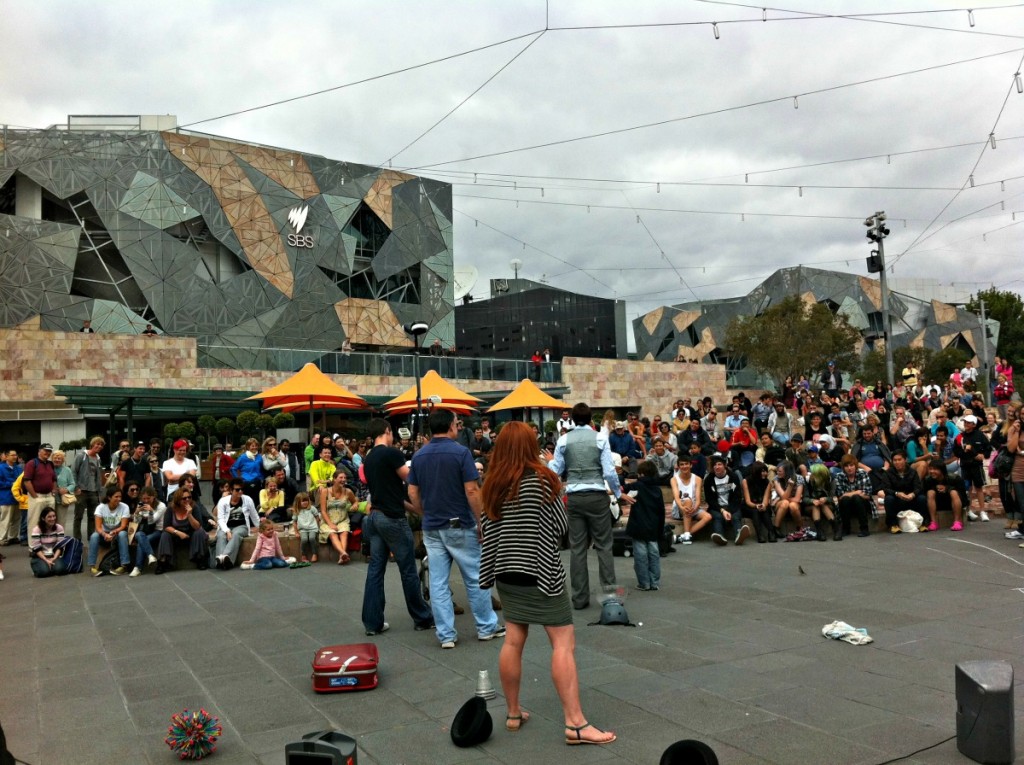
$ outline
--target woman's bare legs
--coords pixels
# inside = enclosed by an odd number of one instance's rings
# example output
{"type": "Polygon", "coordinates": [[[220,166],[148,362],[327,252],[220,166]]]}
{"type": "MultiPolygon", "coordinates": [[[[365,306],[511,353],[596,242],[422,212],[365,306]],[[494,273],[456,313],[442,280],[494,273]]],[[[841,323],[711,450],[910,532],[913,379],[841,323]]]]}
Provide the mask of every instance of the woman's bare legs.
{"type": "MultiPolygon", "coordinates": [[[[575,639],[573,626],[545,626],[552,648],[552,678],[563,707],[566,728],[577,729],[588,724],[583,714],[579,698],[578,676],[574,657],[575,639]]],[[[616,738],[612,732],[602,732],[591,726],[579,731],[579,737],[583,740],[594,742],[610,742],[616,738]]]]}
{"type": "Polygon", "coordinates": [[[499,657],[499,665],[500,679],[507,706],[507,714],[510,718],[523,715],[519,698],[522,668],[522,653],[528,634],[529,626],[515,623],[506,620],[506,634],[499,657]]]}

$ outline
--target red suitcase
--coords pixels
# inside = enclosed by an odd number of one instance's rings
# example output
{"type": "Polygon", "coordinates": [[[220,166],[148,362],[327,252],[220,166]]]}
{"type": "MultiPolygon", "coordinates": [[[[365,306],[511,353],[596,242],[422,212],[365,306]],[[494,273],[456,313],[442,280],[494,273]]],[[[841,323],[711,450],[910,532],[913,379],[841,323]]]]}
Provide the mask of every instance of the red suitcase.
{"type": "Polygon", "coordinates": [[[351,644],[326,646],[315,653],[312,665],[312,679],[314,692],[322,693],[372,689],[378,685],[378,670],[379,656],[376,644],[372,643],[351,644]]]}

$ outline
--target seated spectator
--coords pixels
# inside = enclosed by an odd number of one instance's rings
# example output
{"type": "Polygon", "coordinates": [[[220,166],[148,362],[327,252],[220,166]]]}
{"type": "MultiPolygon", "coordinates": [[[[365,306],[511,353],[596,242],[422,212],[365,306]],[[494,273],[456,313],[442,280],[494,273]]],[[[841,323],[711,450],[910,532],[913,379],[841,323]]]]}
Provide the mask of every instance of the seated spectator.
{"type": "Polygon", "coordinates": [[[57,514],[54,508],[45,508],[42,513],[39,524],[31,532],[29,544],[29,550],[31,557],[30,564],[33,574],[38,578],[46,578],[52,576],[61,576],[69,573],[63,556],[64,552],[62,545],[65,539],[63,527],[57,523],[57,514]]]}
{"type": "Polygon", "coordinates": [[[835,516],[834,491],[831,475],[827,467],[823,464],[816,464],[811,467],[807,478],[805,482],[802,501],[806,515],[810,515],[815,527],[817,541],[827,541],[826,533],[823,524],[823,519],[830,521],[834,529],[838,528],[835,516]]]}
{"type": "Polygon", "coordinates": [[[860,437],[854,444],[850,453],[857,458],[859,468],[866,471],[870,476],[874,494],[882,489],[882,474],[890,467],[891,459],[891,453],[887,446],[878,439],[878,429],[872,422],[868,422],[861,428],[860,437]]]}
{"type": "Polygon", "coordinates": [[[280,489],[275,478],[267,478],[265,484],[265,488],[260,491],[258,512],[260,517],[268,517],[271,521],[279,523],[290,521],[290,516],[280,520],[282,512],[286,516],[284,493],[280,489]]]}
{"type": "Polygon", "coordinates": [[[787,515],[792,517],[797,528],[802,526],[802,503],[804,479],[796,473],[789,460],[783,460],[777,465],[775,479],[772,484],[772,505],[775,514],[774,518],[775,534],[777,538],[785,536],[782,530],[782,525],[787,515]]]}
{"type": "Polygon", "coordinates": [[[241,568],[247,570],[264,570],[272,568],[289,568],[289,563],[284,557],[278,534],[272,521],[263,518],[259,525],[259,533],[252,555],[248,561],[242,564],[241,568]]]}
{"type": "MultiPolygon", "coordinates": [[[[898,513],[905,510],[914,510],[927,519],[928,515],[926,498],[923,492],[921,478],[908,462],[906,453],[900,449],[892,453],[892,466],[885,472],[884,491],[884,500],[886,523],[891,533],[899,533],[898,513]]],[[[933,529],[929,522],[921,527],[920,531],[933,531],[938,529],[937,523],[933,529]]]]}
{"type": "Polygon", "coordinates": [[[775,442],[785,447],[789,444],[791,437],[794,432],[794,422],[793,417],[787,410],[784,404],[780,402],[776,402],[773,407],[773,411],[769,416],[767,424],[767,431],[775,442]]]}
{"type": "Polygon", "coordinates": [[[777,465],[785,459],[785,447],[774,440],[767,430],[762,432],[759,439],[760,444],[755,454],[755,460],[762,462],[769,466],[770,471],[773,471],[777,465]]]}
{"type": "Polygon", "coordinates": [[[137,525],[134,540],[136,547],[136,558],[135,565],[129,576],[134,578],[141,575],[146,566],[158,562],[153,550],[158,546],[164,523],[164,516],[167,509],[165,504],[159,501],[156,490],[151,486],[147,486],[142,489],[134,515],[134,519],[137,525]]]}
{"type": "Polygon", "coordinates": [[[867,472],[859,468],[856,457],[848,454],[844,456],[840,462],[840,470],[835,476],[835,497],[839,520],[839,528],[834,537],[836,541],[841,540],[844,534],[850,534],[852,529],[852,518],[856,516],[859,526],[858,537],[865,537],[870,535],[869,519],[871,515],[872,489],[871,481],[867,472]]]}
{"type": "Polygon", "coordinates": [[[158,560],[155,573],[159,575],[173,569],[173,560],[177,546],[187,545],[189,558],[200,571],[208,568],[209,549],[207,533],[202,529],[199,519],[195,517],[193,498],[189,490],[184,488],[174,493],[169,510],[165,515],[164,527],[159,542],[157,554],[158,560]]]}
{"type": "Polygon", "coordinates": [[[277,523],[289,523],[293,520],[289,509],[293,507],[295,498],[300,490],[298,483],[294,480],[287,476],[282,468],[277,467],[272,477],[276,482],[280,491],[284,494],[284,508],[285,512],[277,514],[277,517],[272,517],[276,514],[271,513],[272,519],[277,523]]]}
{"type": "Polygon", "coordinates": [[[699,421],[700,427],[704,430],[708,437],[710,442],[715,443],[723,437],[723,433],[722,428],[717,416],[717,410],[711,407],[699,421]]]}
{"type": "Polygon", "coordinates": [[[645,460],[654,464],[656,471],[656,482],[662,486],[668,486],[672,477],[677,461],[675,456],[667,450],[664,442],[660,437],[656,437],[653,442],[653,445],[645,460]]]}
{"type": "Polygon", "coordinates": [[[95,529],[89,540],[88,565],[93,576],[100,576],[102,572],[98,567],[99,546],[103,543],[110,545],[117,544],[120,564],[109,572],[114,576],[124,574],[130,564],[129,545],[127,530],[129,519],[128,506],[121,502],[122,492],[116,485],[108,486],[105,492],[105,501],[97,506],[94,511],[95,529]]]}
{"type": "Polygon", "coordinates": [[[356,504],[356,498],[353,492],[347,488],[345,474],[335,474],[332,484],[319,493],[321,522],[319,539],[321,543],[330,543],[339,555],[338,565],[345,565],[351,560],[347,552],[349,535],[351,531],[351,526],[349,514],[356,504]]]}
{"type": "MultiPolygon", "coordinates": [[[[210,511],[201,500],[196,492],[199,487],[199,481],[197,477],[190,475],[183,477],[179,486],[179,490],[183,489],[192,494],[192,505],[193,515],[199,520],[201,528],[207,535],[215,533],[217,526],[216,520],[210,511]]],[[[214,502],[219,501],[220,497],[215,497],[214,502]]]]}
{"type": "Polygon", "coordinates": [[[481,427],[476,427],[473,432],[473,437],[470,444],[470,450],[473,456],[474,461],[485,460],[492,447],[491,441],[485,437],[481,427]]]}
{"type": "Polygon", "coordinates": [[[673,455],[678,454],[678,441],[676,436],[672,433],[671,428],[668,422],[661,422],[659,426],[657,435],[664,443],[667,450],[673,455]]]}
{"type": "Polygon", "coordinates": [[[894,410],[894,415],[890,423],[889,430],[894,444],[901,449],[905,449],[908,442],[914,438],[919,425],[915,420],[907,411],[905,406],[897,405],[894,410]]]}
{"type": "Polygon", "coordinates": [[[616,421],[614,429],[608,438],[609,447],[612,452],[618,454],[622,460],[623,468],[628,472],[636,472],[632,464],[642,457],[635,439],[626,430],[627,423],[623,421],[616,421]]]}
{"type": "Polygon", "coordinates": [[[744,470],[752,465],[758,445],[758,438],[756,430],[752,427],[749,417],[744,415],[740,419],[740,426],[733,431],[729,449],[732,464],[739,468],[744,470]]]}
{"type": "Polygon", "coordinates": [[[693,473],[690,460],[685,457],[680,457],[677,464],[677,470],[670,482],[673,498],[672,517],[683,522],[684,533],[677,537],[677,541],[683,544],[691,544],[693,534],[697,533],[712,520],[710,514],[700,508],[703,480],[693,473]]]}
{"type": "Polygon", "coordinates": [[[308,472],[310,492],[314,494],[330,485],[337,470],[333,457],[333,449],[329,446],[322,446],[320,452],[320,458],[312,463],[308,472]]]}
{"type": "Polygon", "coordinates": [[[787,448],[785,453],[787,461],[791,463],[796,474],[805,478],[809,473],[809,454],[805,447],[806,445],[802,433],[797,432],[792,435],[789,448],[787,448]]]}
{"type": "Polygon", "coordinates": [[[807,443],[817,443],[817,436],[828,434],[828,427],[825,423],[822,414],[814,410],[807,418],[807,424],[805,425],[804,438],[807,443]]]}
{"type": "Polygon", "coordinates": [[[944,463],[947,473],[955,476],[959,478],[961,472],[960,461],[954,449],[954,445],[948,431],[948,426],[941,426],[935,433],[934,439],[930,446],[933,459],[938,459],[944,463]]]}
{"type": "Polygon", "coordinates": [[[301,562],[318,562],[319,532],[322,517],[319,511],[313,506],[309,495],[301,491],[296,497],[292,509],[292,514],[295,534],[299,537],[301,562]]]}
{"type": "Polygon", "coordinates": [[[679,451],[684,454],[690,452],[690,448],[691,444],[696,444],[699,452],[707,456],[714,452],[714,445],[708,433],[701,427],[701,423],[699,419],[695,418],[690,420],[687,428],[679,433],[677,440],[679,451]]]}
{"type": "Polygon", "coordinates": [[[743,522],[742,508],[743,504],[741,482],[738,474],[729,471],[724,456],[717,455],[711,459],[711,471],[704,483],[704,496],[713,524],[712,542],[722,547],[727,544],[725,523],[730,523],[734,544],[741,545],[749,537],[750,531],[743,522]]]}
{"type": "Polygon", "coordinates": [[[777,541],[775,526],[772,522],[770,514],[771,508],[770,501],[771,485],[768,473],[768,468],[763,462],[752,462],[749,473],[741,482],[744,504],[747,509],[747,514],[753,516],[758,543],[773,542],[777,541]]]}
{"type": "Polygon", "coordinates": [[[738,401],[734,400],[722,426],[722,436],[726,439],[731,441],[733,435],[741,426],[744,415],[738,401]]]}
{"type": "Polygon", "coordinates": [[[217,519],[217,531],[215,553],[215,567],[219,570],[229,570],[236,565],[239,551],[245,538],[256,532],[260,521],[258,513],[250,498],[244,494],[244,482],[240,479],[233,479],[230,483],[230,494],[220,499],[216,507],[217,519]]]}
{"type": "Polygon", "coordinates": [[[923,482],[923,490],[925,494],[929,516],[929,529],[933,523],[937,528],[939,511],[951,511],[955,520],[951,527],[952,532],[963,530],[962,515],[963,505],[961,495],[963,488],[963,482],[959,477],[950,475],[947,470],[945,463],[938,459],[933,459],[929,466],[928,475],[923,482]]]}
{"type": "Polygon", "coordinates": [[[773,396],[769,393],[763,393],[751,409],[750,414],[753,426],[759,434],[765,431],[768,427],[768,422],[771,415],[774,411],[773,400],[773,396]]]}
{"type": "Polygon", "coordinates": [[[927,474],[928,465],[933,457],[930,451],[930,434],[928,428],[920,427],[915,430],[913,437],[906,442],[906,452],[909,463],[922,480],[927,474]]]}

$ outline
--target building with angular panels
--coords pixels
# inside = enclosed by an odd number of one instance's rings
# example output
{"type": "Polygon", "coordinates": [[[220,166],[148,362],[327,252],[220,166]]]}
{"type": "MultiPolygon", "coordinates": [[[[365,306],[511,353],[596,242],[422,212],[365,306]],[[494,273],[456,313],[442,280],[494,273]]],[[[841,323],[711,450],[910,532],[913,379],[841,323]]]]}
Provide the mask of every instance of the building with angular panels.
{"type": "Polygon", "coordinates": [[[349,343],[372,350],[412,345],[401,325],[424,320],[431,328],[424,341],[440,339],[446,348],[454,343],[451,185],[394,171],[175,129],[174,117],[77,119],[43,130],[4,130],[0,137],[0,327],[37,326],[43,329],[77,330],[87,318],[98,332],[139,332],[150,322],[160,333],[197,338],[204,363],[243,369],[265,348],[306,349],[311,358],[349,343]]]}
{"type": "MultiPolygon", "coordinates": [[[[734,380],[743,370],[741,360],[731,359],[721,346],[728,324],[734,317],[759,314],[782,298],[797,295],[806,301],[825,303],[834,314],[843,314],[862,334],[861,353],[868,353],[882,336],[881,290],[877,280],[854,274],[842,273],[800,266],[778,270],[744,297],[694,302],[658,308],[634,320],[633,325],[638,358],[653,360],[723,363],[734,380]]],[[[982,332],[978,316],[957,306],[935,300],[925,300],[890,290],[890,309],[894,348],[908,346],[941,350],[951,346],[963,349],[977,359],[981,352],[982,332]]],[[[988,322],[988,358],[993,359],[998,338],[998,322],[988,322]]]]}

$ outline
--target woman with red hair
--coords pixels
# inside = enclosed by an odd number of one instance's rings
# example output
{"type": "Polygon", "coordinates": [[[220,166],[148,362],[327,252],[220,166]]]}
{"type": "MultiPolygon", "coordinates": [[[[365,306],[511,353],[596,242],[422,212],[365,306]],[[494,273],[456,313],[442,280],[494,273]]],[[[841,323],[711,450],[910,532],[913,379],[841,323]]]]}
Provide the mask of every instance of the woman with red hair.
{"type": "Polygon", "coordinates": [[[511,422],[503,426],[490,453],[487,475],[482,491],[484,509],[480,588],[496,587],[502,601],[507,630],[499,661],[500,677],[507,704],[506,729],[517,732],[529,719],[529,714],[521,708],[519,698],[522,669],[522,653],[531,623],[544,627],[552,646],[552,677],[563,707],[566,744],[608,744],[615,740],[615,734],[601,730],[587,722],[580,705],[578,678],[574,654],[575,640],[570,601],[560,556],[561,541],[569,526],[561,494],[560,480],[541,460],[533,430],[522,422],[511,422]]]}

